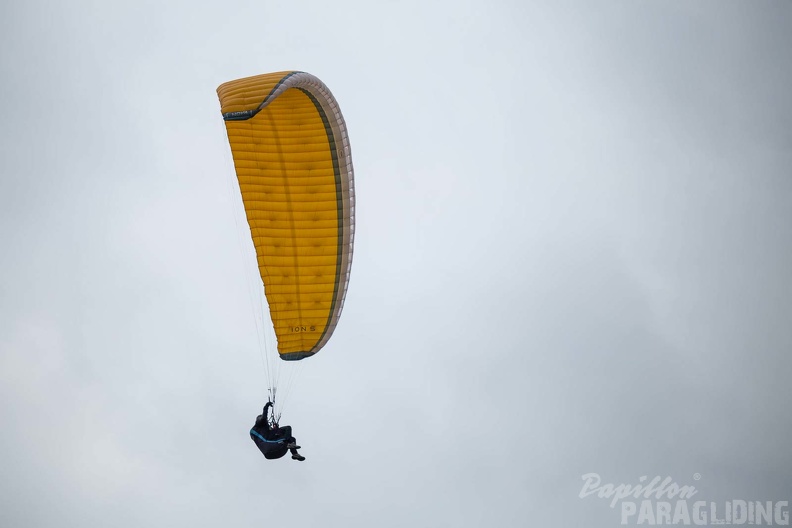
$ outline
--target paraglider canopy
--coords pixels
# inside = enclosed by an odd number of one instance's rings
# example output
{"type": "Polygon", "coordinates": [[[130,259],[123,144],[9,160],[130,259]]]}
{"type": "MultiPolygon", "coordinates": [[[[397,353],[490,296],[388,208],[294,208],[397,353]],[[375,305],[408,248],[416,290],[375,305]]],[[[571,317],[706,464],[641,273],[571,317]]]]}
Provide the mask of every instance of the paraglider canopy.
{"type": "Polygon", "coordinates": [[[285,360],[301,360],[318,352],[330,339],[340,319],[349,280],[354,238],[354,181],[351,155],[346,126],[337,103],[327,87],[317,78],[305,72],[289,71],[254,76],[224,83],[217,89],[241,194],[276,337],[278,355],[285,360]]]}

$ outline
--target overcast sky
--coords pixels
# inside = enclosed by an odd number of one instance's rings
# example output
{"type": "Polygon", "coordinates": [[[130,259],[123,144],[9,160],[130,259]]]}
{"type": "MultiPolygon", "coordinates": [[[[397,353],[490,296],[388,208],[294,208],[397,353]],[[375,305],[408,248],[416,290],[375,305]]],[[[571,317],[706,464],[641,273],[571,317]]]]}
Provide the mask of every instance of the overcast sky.
{"type": "Polygon", "coordinates": [[[636,484],[642,475],[667,477],[698,489],[697,500],[792,501],[792,387],[792,3],[785,1],[336,1],[25,1],[0,5],[0,525],[9,527],[334,526],[354,527],[618,526],[620,512],[598,497],[579,498],[583,473],[598,472],[603,482],[636,484]],[[247,436],[265,398],[264,375],[245,273],[252,257],[215,88],[232,79],[290,68],[314,73],[332,90],[347,121],[356,176],[357,226],[351,281],[340,325],[326,349],[306,362],[282,420],[292,425],[307,461],[265,461],[247,436]]]}

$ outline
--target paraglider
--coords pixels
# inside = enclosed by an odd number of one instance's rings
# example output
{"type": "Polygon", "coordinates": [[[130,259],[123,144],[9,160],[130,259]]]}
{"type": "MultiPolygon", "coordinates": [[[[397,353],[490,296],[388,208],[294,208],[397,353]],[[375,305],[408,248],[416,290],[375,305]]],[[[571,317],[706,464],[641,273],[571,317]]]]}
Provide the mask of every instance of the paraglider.
{"type": "MultiPolygon", "coordinates": [[[[253,76],[224,83],[217,89],[240,190],[275,335],[280,359],[290,362],[301,361],[319,352],[333,335],[340,318],[350,276],[354,235],[354,176],[346,125],[336,100],[321,80],[306,72],[286,71],[253,76]]],[[[273,430],[260,428],[258,420],[250,435],[258,444],[273,430]]],[[[270,380],[268,388],[273,401],[277,392],[277,380],[270,380]]],[[[281,415],[273,409],[269,426],[278,421],[281,415]]],[[[278,444],[285,454],[287,441],[278,444]]],[[[265,406],[264,423],[268,419],[265,406]]]]}
{"type": "Polygon", "coordinates": [[[306,459],[296,451],[300,448],[292,434],[290,426],[280,427],[274,417],[270,418],[268,411],[272,407],[272,402],[268,401],[263,410],[262,414],[257,417],[254,425],[250,432],[251,438],[265,457],[269,459],[281,458],[286,454],[287,450],[291,452],[293,460],[303,461],[306,459]]]}

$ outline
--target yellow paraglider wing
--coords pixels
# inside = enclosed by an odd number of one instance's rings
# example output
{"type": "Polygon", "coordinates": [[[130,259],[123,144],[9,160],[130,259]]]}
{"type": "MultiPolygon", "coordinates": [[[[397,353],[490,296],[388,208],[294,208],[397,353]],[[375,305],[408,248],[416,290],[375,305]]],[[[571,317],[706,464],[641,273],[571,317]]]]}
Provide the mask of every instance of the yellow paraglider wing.
{"type": "Polygon", "coordinates": [[[236,80],[223,84],[217,89],[245,209],[252,236],[281,358],[288,360],[298,360],[315,354],[326,344],[338,322],[347,288],[352,257],[354,230],[354,178],[346,126],[335,99],[325,85],[317,78],[304,72],[278,72],[236,80]]]}

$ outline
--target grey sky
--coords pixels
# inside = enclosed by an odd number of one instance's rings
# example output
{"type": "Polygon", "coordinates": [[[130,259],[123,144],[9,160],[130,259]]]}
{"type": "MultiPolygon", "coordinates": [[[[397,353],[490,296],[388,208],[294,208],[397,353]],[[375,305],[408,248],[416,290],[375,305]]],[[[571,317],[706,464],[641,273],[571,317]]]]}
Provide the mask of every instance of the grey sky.
{"type": "Polygon", "coordinates": [[[679,484],[696,484],[701,500],[791,500],[792,298],[792,3],[780,1],[737,2],[231,2],[7,2],[0,7],[0,244],[0,526],[246,526],[281,523],[297,527],[505,526],[616,526],[620,513],[598,497],[578,498],[584,473],[597,472],[604,482],[635,484],[642,475],[672,476],[679,484]],[[341,323],[329,346],[306,363],[284,419],[293,425],[308,460],[266,462],[246,435],[264,400],[263,374],[244,272],[252,249],[240,243],[240,213],[215,87],[229,79],[287,69],[307,70],[324,81],[338,100],[348,125],[356,174],[357,226],[353,273],[341,323]]]}

